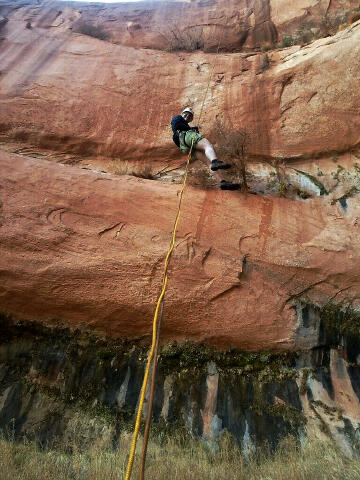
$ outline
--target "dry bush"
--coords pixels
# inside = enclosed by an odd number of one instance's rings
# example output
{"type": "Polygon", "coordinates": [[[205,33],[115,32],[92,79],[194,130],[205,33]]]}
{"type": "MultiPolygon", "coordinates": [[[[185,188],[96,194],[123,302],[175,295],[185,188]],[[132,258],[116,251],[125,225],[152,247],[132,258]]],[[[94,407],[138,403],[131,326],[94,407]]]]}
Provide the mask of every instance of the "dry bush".
{"type": "Polygon", "coordinates": [[[272,165],[275,169],[277,179],[277,183],[276,187],[278,195],[281,197],[286,197],[288,192],[289,184],[287,176],[285,170],[285,163],[282,161],[277,161],[272,165]]]}
{"type": "Polygon", "coordinates": [[[118,162],[114,162],[109,165],[109,170],[117,175],[131,175],[140,178],[149,179],[154,180],[156,177],[150,164],[145,164],[135,165],[125,161],[118,162]]]}
{"type": "Polygon", "coordinates": [[[189,183],[190,185],[206,189],[212,186],[214,182],[213,178],[211,175],[209,168],[201,163],[195,167],[190,169],[189,174],[189,183]]]}
{"type": "Polygon", "coordinates": [[[222,119],[217,118],[215,125],[212,132],[212,136],[216,145],[217,152],[221,160],[229,160],[233,165],[233,169],[238,180],[242,182],[243,188],[246,192],[248,188],[246,177],[246,167],[248,156],[248,150],[250,142],[250,136],[246,129],[242,128],[235,128],[228,122],[222,119]]]}
{"type": "Polygon", "coordinates": [[[139,166],[133,170],[132,175],[139,178],[150,179],[152,180],[156,178],[155,177],[152,172],[152,168],[151,165],[147,164],[139,166]]]}
{"type": "Polygon", "coordinates": [[[12,129],[13,128],[11,124],[7,123],[0,122],[0,133],[5,133],[12,129]]]}
{"type": "Polygon", "coordinates": [[[359,20],[360,20],[360,7],[357,8],[355,8],[352,12],[351,11],[348,17],[348,22],[346,23],[350,24],[354,23],[359,20]]]}
{"type": "Polygon", "coordinates": [[[261,72],[263,72],[269,69],[271,64],[270,59],[267,53],[266,52],[262,59],[260,67],[261,72]]]}
{"type": "Polygon", "coordinates": [[[173,25],[169,27],[167,32],[162,34],[168,42],[168,51],[178,51],[182,50],[191,52],[204,48],[203,31],[203,27],[199,26],[192,27],[185,30],[180,30],[177,25],[173,25]]]}
{"type": "Polygon", "coordinates": [[[15,130],[11,132],[11,135],[13,139],[21,142],[24,142],[28,140],[30,136],[30,133],[24,130],[15,130]]]}
{"type": "Polygon", "coordinates": [[[84,22],[80,22],[75,26],[74,31],[75,33],[79,33],[96,38],[102,40],[108,40],[110,36],[109,37],[109,33],[104,30],[103,27],[84,22]]]}

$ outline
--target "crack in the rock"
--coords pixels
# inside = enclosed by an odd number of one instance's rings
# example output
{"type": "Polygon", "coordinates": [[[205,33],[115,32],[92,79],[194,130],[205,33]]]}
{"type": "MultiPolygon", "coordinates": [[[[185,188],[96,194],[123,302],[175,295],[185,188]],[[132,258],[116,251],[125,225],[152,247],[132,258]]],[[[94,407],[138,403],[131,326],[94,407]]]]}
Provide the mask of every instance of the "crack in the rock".
{"type": "Polygon", "coordinates": [[[212,250],[212,247],[211,247],[205,251],[201,260],[201,266],[204,268],[205,263],[209,256],[212,250]]]}
{"type": "Polygon", "coordinates": [[[52,224],[61,224],[62,222],[62,214],[66,212],[67,210],[66,208],[62,207],[58,207],[51,209],[46,215],[46,221],[52,224]],[[53,217],[57,214],[58,214],[59,220],[56,222],[52,221],[53,217]]]}
{"type": "Polygon", "coordinates": [[[325,278],[325,279],[317,281],[305,288],[299,292],[290,296],[283,304],[281,310],[283,311],[286,305],[290,302],[295,299],[297,299],[317,286],[324,283],[327,283],[328,277],[325,278]]]}
{"type": "Polygon", "coordinates": [[[325,12],[325,21],[327,18],[327,16],[330,9],[332,5],[332,0],[329,0],[329,2],[325,12]]]}
{"type": "Polygon", "coordinates": [[[118,227],[120,228],[116,231],[115,237],[116,236],[117,236],[125,226],[126,224],[123,222],[119,222],[115,224],[102,230],[103,231],[98,232],[98,236],[100,237],[104,235],[104,234],[113,230],[118,227]]]}
{"type": "Polygon", "coordinates": [[[240,284],[235,284],[227,288],[223,291],[211,298],[210,301],[212,302],[227,295],[237,288],[241,288],[241,284],[239,283],[240,284]]]}
{"type": "Polygon", "coordinates": [[[354,285],[349,285],[351,286],[345,287],[337,291],[336,294],[329,298],[328,303],[334,300],[337,296],[345,291],[346,291],[352,288],[353,286],[354,285]]]}

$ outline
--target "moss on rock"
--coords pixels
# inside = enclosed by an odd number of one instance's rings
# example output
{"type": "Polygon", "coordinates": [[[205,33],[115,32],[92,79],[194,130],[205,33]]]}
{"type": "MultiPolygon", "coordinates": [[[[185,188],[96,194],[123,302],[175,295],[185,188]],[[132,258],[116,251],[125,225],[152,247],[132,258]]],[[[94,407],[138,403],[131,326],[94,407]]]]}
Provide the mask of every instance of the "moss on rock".
{"type": "Polygon", "coordinates": [[[339,335],[352,336],[360,340],[360,311],[349,303],[343,303],[345,302],[339,304],[329,303],[320,310],[320,319],[324,327],[330,334],[339,335]]]}

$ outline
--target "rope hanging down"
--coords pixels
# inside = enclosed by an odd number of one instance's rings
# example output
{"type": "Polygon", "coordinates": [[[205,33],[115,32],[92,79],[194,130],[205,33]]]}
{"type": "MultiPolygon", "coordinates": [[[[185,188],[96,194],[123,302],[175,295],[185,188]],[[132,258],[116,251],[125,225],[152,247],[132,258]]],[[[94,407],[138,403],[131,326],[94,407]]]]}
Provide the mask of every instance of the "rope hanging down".
{"type": "Polygon", "coordinates": [[[168,279],[168,268],[170,259],[175,246],[176,237],[176,233],[180,217],[182,200],[188,174],[188,169],[193,148],[193,141],[192,143],[188,157],[184,176],[181,191],[180,189],[178,208],[173,228],[171,244],[166,256],[165,261],[163,275],[163,284],[161,292],[158,299],[153,320],[152,343],[148,358],[143,381],[135,426],[130,453],[125,480],[129,480],[131,476],[137,440],[140,427],[142,412],[150,369],[153,358],[157,339],[158,319],[159,312],[166,290],[168,279]]]}
{"type": "MultiPolygon", "coordinates": [[[[163,279],[162,288],[158,298],[153,319],[152,340],[151,348],[149,353],[145,370],[136,420],[129,457],[126,473],[125,480],[130,480],[132,472],[138,435],[140,427],[143,408],[150,370],[154,355],[157,355],[157,349],[159,341],[159,330],[162,313],[162,308],[168,281],[168,269],[171,256],[175,247],[176,235],[177,230],[181,213],[181,208],[183,196],[188,176],[189,167],[193,149],[193,141],[192,141],[189,153],[187,158],[184,176],[181,189],[179,193],[179,199],[177,212],[173,227],[171,243],[164,262],[163,279]],[[161,307],[160,321],[158,315],[161,307]]],[[[210,73],[209,78],[201,107],[199,118],[199,126],[201,120],[202,114],[215,66],[213,65],[210,73]]],[[[145,447],[143,451],[142,461],[140,474],[140,478],[143,478],[144,472],[144,466],[148,434],[148,430],[145,447]]],[[[153,384],[154,384],[156,372],[156,361],[153,367],[153,384]]],[[[218,54],[220,46],[221,40],[220,38],[216,53],[218,54]]],[[[150,407],[147,415],[151,415],[150,407]]]]}

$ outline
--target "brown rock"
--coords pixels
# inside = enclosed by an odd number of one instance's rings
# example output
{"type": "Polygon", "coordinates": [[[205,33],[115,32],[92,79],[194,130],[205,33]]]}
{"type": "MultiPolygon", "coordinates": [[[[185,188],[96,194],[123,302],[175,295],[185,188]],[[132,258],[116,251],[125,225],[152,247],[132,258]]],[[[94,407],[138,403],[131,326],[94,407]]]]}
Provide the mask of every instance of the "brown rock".
{"type": "MultiPolygon", "coordinates": [[[[114,337],[149,338],[155,302],[160,289],[163,264],[177,207],[179,186],[125,176],[118,177],[0,152],[2,216],[0,231],[0,309],[28,319],[95,330],[114,337]]],[[[163,341],[187,339],[223,346],[234,346],[249,350],[259,349],[280,350],[292,348],[311,348],[318,343],[319,325],[315,310],[305,323],[302,318],[301,302],[322,304],[332,298],[358,298],[360,291],[359,275],[359,227],[355,219],[359,210],[359,201],[352,198],[346,215],[340,207],[318,199],[298,202],[277,198],[263,198],[213,190],[203,191],[188,187],[186,192],[174,255],[171,264],[162,335],[163,341]]]]}
{"type": "MultiPolygon", "coordinates": [[[[209,138],[217,116],[224,116],[235,127],[245,127],[251,134],[251,154],[258,159],[309,159],[356,149],[360,141],[359,124],[360,98],[357,80],[360,74],[360,26],[358,22],[333,37],[321,39],[303,48],[296,46],[284,50],[268,51],[265,69],[263,53],[251,55],[242,53],[211,55],[200,52],[179,54],[133,47],[152,46],[145,42],[162,23],[160,16],[182,12],[181,18],[197,19],[196,28],[206,20],[197,11],[210,18],[208,49],[214,51],[217,47],[215,25],[224,24],[230,17],[232,26],[224,30],[224,40],[230,50],[235,38],[242,38],[249,50],[268,45],[275,31],[271,25],[286,23],[284,2],[276,3],[256,2],[250,7],[240,9],[239,18],[221,3],[202,6],[201,2],[161,4],[156,2],[147,7],[156,15],[145,14],[144,4],[126,4],[100,9],[93,5],[76,8],[68,6],[60,10],[53,5],[39,8],[19,8],[13,12],[8,12],[9,20],[3,29],[5,37],[0,49],[0,93],[1,127],[5,139],[15,135],[22,137],[26,143],[39,145],[43,148],[84,155],[103,155],[128,160],[151,160],[162,165],[179,158],[179,153],[172,143],[169,126],[170,118],[187,104],[191,104],[199,115],[213,65],[214,71],[201,121],[202,131],[209,138]],[[112,31],[122,32],[117,22],[124,23],[124,41],[119,45],[72,32],[71,25],[91,14],[102,26],[111,25],[112,31]],[[32,28],[26,30],[24,20],[31,21],[32,28]]],[[[307,3],[323,12],[327,3],[310,1],[293,4],[289,11],[290,18],[301,18],[307,3]]]]}

